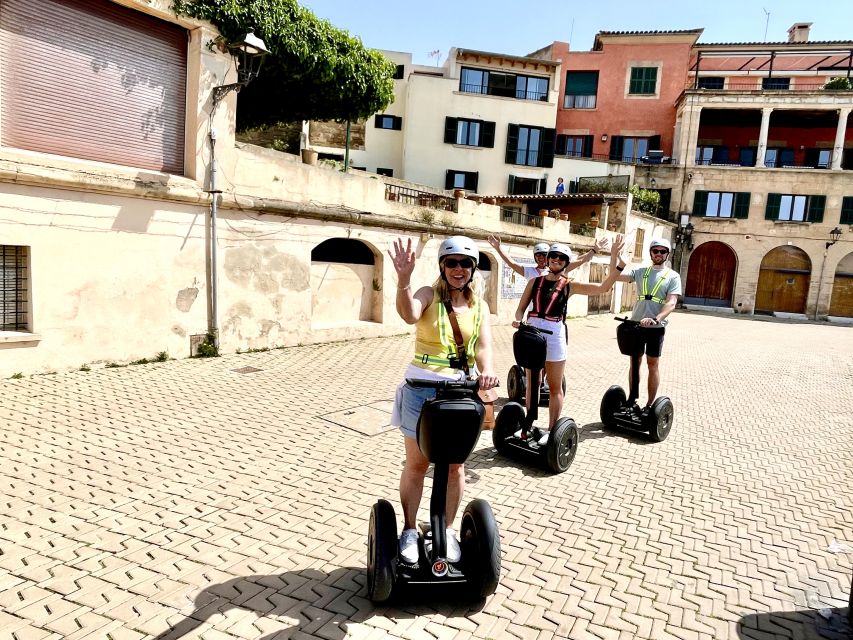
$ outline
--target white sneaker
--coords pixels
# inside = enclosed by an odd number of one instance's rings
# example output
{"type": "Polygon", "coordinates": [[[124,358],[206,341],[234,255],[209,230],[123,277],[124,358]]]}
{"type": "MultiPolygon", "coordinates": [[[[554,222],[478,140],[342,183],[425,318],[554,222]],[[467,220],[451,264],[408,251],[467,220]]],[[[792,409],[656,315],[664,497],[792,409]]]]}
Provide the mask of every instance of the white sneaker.
{"type": "Polygon", "coordinates": [[[402,561],[408,564],[417,564],[419,559],[418,541],[419,537],[416,529],[404,529],[399,540],[399,554],[402,561]]]}
{"type": "Polygon", "coordinates": [[[453,529],[448,527],[446,530],[446,536],[447,560],[452,563],[460,562],[461,558],[461,550],[459,542],[453,529]]]}

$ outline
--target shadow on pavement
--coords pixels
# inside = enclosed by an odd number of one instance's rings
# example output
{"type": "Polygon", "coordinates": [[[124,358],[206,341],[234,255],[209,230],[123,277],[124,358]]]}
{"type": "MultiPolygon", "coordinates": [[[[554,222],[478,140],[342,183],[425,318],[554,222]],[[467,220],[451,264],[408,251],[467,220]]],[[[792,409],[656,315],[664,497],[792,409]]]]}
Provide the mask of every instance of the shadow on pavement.
{"type": "Polygon", "coordinates": [[[848,616],[849,609],[845,608],[807,609],[790,612],[775,612],[747,615],[738,620],[737,629],[739,638],[746,640],[813,640],[848,640],[853,637],[853,631],[848,616]]]}
{"type": "Polygon", "coordinates": [[[194,632],[213,617],[235,609],[254,612],[261,618],[255,626],[261,640],[319,634],[331,640],[342,640],[350,635],[347,628],[349,623],[363,623],[377,616],[393,619],[411,619],[426,613],[437,613],[446,617],[459,617],[479,612],[486,602],[462,599],[463,592],[441,588],[441,599],[435,599],[437,591],[426,587],[401,589],[396,587],[389,602],[375,608],[366,598],[365,571],[362,567],[342,567],[327,573],[312,568],[269,575],[251,575],[208,586],[195,597],[194,611],[152,640],[177,640],[194,632]],[[336,618],[346,616],[344,620],[334,621],[330,610],[337,612],[336,618]]]}
{"type": "Polygon", "coordinates": [[[593,440],[608,437],[620,437],[631,441],[640,445],[646,445],[653,444],[644,433],[633,431],[626,429],[609,429],[605,428],[603,423],[599,422],[595,422],[582,425],[578,425],[579,437],[579,442],[583,442],[587,440],[593,440]]]}

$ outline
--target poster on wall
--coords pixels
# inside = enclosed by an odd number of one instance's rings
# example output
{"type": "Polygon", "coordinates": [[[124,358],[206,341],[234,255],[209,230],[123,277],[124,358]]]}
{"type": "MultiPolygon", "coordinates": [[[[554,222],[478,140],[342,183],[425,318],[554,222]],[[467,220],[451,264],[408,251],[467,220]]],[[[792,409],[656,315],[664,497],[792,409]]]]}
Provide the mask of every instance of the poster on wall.
{"type": "MultiPolygon", "coordinates": [[[[509,267],[505,262],[502,266],[501,279],[501,297],[504,299],[520,299],[525,289],[528,280],[523,276],[518,274],[509,267]]],[[[535,261],[530,259],[518,258],[513,259],[522,266],[535,266],[535,261]]]]}

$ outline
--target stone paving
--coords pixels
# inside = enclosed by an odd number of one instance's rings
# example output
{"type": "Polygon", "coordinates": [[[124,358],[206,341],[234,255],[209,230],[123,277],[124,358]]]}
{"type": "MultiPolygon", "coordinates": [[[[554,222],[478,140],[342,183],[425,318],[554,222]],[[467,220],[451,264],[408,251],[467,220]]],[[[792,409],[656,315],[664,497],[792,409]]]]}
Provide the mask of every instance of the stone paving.
{"type": "MultiPolygon", "coordinates": [[[[395,501],[403,447],[394,429],[370,436],[332,422],[346,416],[387,425],[388,401],[413,348],[410,336],[291,348],[266,352],[0,381],[0,637],[17,639],[256,638],[440,638],[658,638],[844,638],[850,634],[846,619],[853,558],[853,328],[817,324],[795,324],[678,312],[670,326],[664,351],[662,387],[677,407],[673,431],[664,444],[602,431],[598,416],[599,399],[608,386],[626,380],[627,360],[617,350],[611,316],[571,320],[567,407],[582,429],[577,459],[565,474],[555,476],[497,457],[485,432],[468,466],[466,500],[480,496],[490,501],[500,526],[503,570],[497,594],[481,603],[416,598],[376,608],[366,598],[364,566],[369,507],[379,496],[395,501]]],[[[511,364],[510,327],[497,327],[497,364],[503,378],[511,364]]]]}

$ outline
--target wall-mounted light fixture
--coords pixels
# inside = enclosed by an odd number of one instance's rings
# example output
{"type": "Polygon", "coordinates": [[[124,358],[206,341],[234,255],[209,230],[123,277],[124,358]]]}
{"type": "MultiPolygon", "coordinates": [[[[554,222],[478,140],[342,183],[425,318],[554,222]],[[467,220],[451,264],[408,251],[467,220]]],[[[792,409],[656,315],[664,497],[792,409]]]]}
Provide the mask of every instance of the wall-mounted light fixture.
{"type": "Polygon", "coordinates": [[[225,85],[214,87],[213,92],[213,99],[214,105],[218,104],[230,91],[238,92],[242,87],[247,85],[258,76],[263,59],[269,52],[266,48],[265,43],[250,30],[239,42],[226,42],[222,39],[217,43],[221,51],[230,53],[235,59],[237,63],[237,82],[225,85]]]}
{"type": "Polygon", "coordinates": [[[686,245],[688,250],[692,250],[694,247],[692,237],[694,230],[694,226],[689,221],[685,225],[678,228],[676,236],[676,244],[686,245]]]}
{"type": "Polygon", "coordinates": [[[656,180],[655,178],[651,178],[650,183],[650,187],[653,189],[655,189],[656,185],[656,180]]]}
{"type": "Polygon", "coordinates": [[[607,135],[606,133],[601,135],[601,141],[603,142],[607,142],[608,138],[608,133],[607,135]]]}
{"type": "Polygon", "coordinates": [[[826,242],[826,249],[837,243],[840,238],[842,231],[839,227],[835,227],[830,233],[831,241],[826,242]]]}

